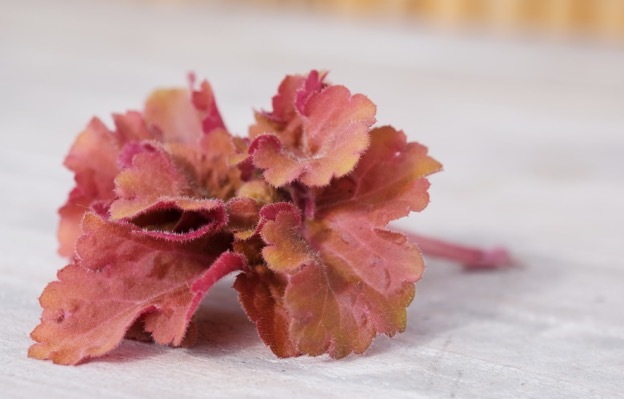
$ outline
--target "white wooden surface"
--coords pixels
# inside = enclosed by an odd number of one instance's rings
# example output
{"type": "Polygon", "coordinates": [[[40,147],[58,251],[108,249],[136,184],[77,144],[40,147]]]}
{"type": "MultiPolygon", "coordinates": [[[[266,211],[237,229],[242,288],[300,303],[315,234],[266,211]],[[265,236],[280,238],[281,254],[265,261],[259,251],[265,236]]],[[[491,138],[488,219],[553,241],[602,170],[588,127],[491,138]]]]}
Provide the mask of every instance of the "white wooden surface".
{"type": "Polygon", "coordinates": [[[599,48],[589,43],[541,43],[534,38],[484,39],[475,35],[448,35],[382,21],[347,22],[319,17],[264,13],[193,4],[182,7],[165,2],[38,0],[0,1],[0,397],[84,398],[197,397],[522,398],[624,398],[624,51],[620,48],[599,48]],[[210,292],[200,312],[202,343],[193,349],[172,349],[127,341],[111,355],[78,367],[64,367],[26,358],[30,330],[37,324],[40,310],[36,297],[64,262],[55,255],[56,211],[71,185],[71,176],[60,165],[68,146],[90,116],[139,107],[144,96],[157,85],[182,85],[189,68],[211,80],[231,130],[242,132],[251,121],[251,107],[266,107],[282,75],[313,68],[331,69],[331,79],[370,96],[379,106],[378,121],[406,129],[411,138],[425,142],[446,170],[432,179],[432,203],[426,211],[401,224],[414,230],[478,245],[505,244],[523,266],[496,273],[466,273],[448,263],[432,260],[411,307],[407,332],[392,340],[379,338],[364,356],[335,361],[323,357],[279,360],[261,343],[226,281],[210,292]]]}

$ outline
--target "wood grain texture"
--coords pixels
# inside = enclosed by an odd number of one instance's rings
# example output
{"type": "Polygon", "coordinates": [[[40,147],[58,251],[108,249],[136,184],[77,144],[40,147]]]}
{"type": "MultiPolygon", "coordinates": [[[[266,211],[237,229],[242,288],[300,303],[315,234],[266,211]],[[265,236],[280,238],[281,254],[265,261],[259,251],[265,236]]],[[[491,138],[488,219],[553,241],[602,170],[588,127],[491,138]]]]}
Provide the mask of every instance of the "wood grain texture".
{"type": "Polygon", "coordinates": [[[448,36],[413,27],[374,23],[348,23],[296,14],[253,13],[223,6],[159,4],[127,1],[24,0],[17,2],[0,0],[0,209],[0,397],[99,398],[181,397],[426,398],[624,398],[624,246],[624,158],[624,52],[619,48],[595,48],[585,45],[448,36]],[[228,279],[210,292],[200,311],[200,345],[190,349],[174,349],[127,341],[108,357],[76,367],[63,367],[26,358],[29,336],[41,312],[36,298],[63,262],[55,254],[56,211],[71,185],[71,177],[60,164],[74,137],[92,116],[138,107],[149,91],[159,85],[182,85],[189,68],[210,79],[229,128],[242,133],[252,121],[251,107],[266,107],[283,74],[322,68],[331,69],[330,79],[367,94],[379,107],[379,123],[391,123],[429,146],[431,154],[444,163],[445,171],[432,178],[431,207],[399,224],[405,228],[477,245],[506,244],[522,266],[497,273],[466,273],[445,262],[431,260],[409,312],[408,331],[391,340],[380,337],[364,356],[332,361],[328,357],[279,360],[264,346],[243,313],[228,279]]]}

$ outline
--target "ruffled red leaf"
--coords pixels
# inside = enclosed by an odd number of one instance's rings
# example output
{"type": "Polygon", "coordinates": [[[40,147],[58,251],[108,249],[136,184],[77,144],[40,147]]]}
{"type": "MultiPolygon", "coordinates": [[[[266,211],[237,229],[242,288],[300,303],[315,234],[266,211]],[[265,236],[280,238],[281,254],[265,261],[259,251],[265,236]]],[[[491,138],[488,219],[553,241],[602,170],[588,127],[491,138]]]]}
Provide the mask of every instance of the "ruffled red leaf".
{"type": "Polygon", "coordinates": [[[263,170],[265,180],[275,186],[280,187],[297,180],[308,186],[326,186],[333,177],[341,177],[351,171],[369,144],[369,130],[375,121],[376,106],[367,98],[360,94],[353,95],[343,86],[324,86],[316,73],[312,72],[307,79],[290,78],[282,84],[287,84],[289,94],[280,97],[280,112],[274,111],[280,118],[290,117],[290,120],[274,122],[268,120],[260,121],[258,126],[252,128],[252,132],[259,133],[259,127],[266,130],[256,137],[249,150],[255,166],[263,170]],[[293,95],[291,86],[298,82],[301,86],[293,95]],[[288,108],[281,103],[285,100],[294,101],[288,108]]]}
{"type": "Polygon", "coordinates": [[[146,102],[144,110],[144,117],[147,124],[155,127],[162,132],[162,139],[166,142],[179,142],[194,143],[198,141],[204,133],[209,133],[216,129],[226,129],[216,104],[212,90],[208,82],[203,81],[198,91],[178,88],[157,90],[150,95],[146,102]]]}
{"type": "Polygon", "coordinates": [[[106,202],[111,201],[114,197],[114,179],[118,172],[118,168],[116,163],[120,145],[118,138],[98,119],[93,118],[84,131],[79,134],[65,160],[65,166],[73,172],[76,185],[71,192],[66,204],[61,207],[59,211],[61,218],[58,230],[58,237],[60,245],[59,253],[64,256],[69,256],[73,253],[75,241],[80,234],[80,223],[85,212],[91,207],[92,203],[99,201],[106,202]]]}
{"type": "Polygon", "coordinates": [[[127,145],[123,149],[121,158],[130,163],[115,178],[115,191],[118,199],[112,203],[109,211],[112,218],[119,219],[130,217],[153,205],[160,197],[179,196],[186,196],[192,194],[188,177],[165,150],[156,143],[142,142],[135,142],[127,145]]]}
{"type": "Polygon", "coordinates": [[[91,357],[101,356],[118,346],[129,328],[138,318],[142,318],[145,330],[151,334],[156,343],[180,346],[192,316],[205,293],[216,280],[232,271],[243,268],[244,259],[239,255],[225,251],[228,243],[212,230],[192,241],[183,242],[166,240],[130,223],[107,221],[94,214],[86,214],[83,224],[84,232],[77,244],[77,256],[74,262],[59,272],[58,281],[48,284],[40,299],[43,310],[41,324],[30,334],[36,342],[29,350],[29,357],[48,359],[60,364],[75,364],[91,357]]]}
{"type": "Polygon", "coordinates": [[[255,323],[261,338],[278,357],[288,357],[297,356],[301,354],[296,345],[291,338],[290,327],[292,318],[284,306],[284,291],[286,284],[284,278],[270,271],[263,265],[256,265],[251,272],[238,274],[233,287],[239,292],[239,298],[251,321],[255,323]]]}
{"type": "MultiPolygon", "coordinates": [[[[371,145],[351,174],[333,181],[328,187],[316,190],[298,188],[295,192],[304,198],[303,206],[313,208],[304,222],[300,209],[288,203],[268,205],[261,210],[260,235],[266,245],[261,252],[269,270],[264,277],[246,278],[246,284],[279,281],[285,287],[281,290],[270,290],[272,300],[261,301],[265,312],[279,312],[282,316],[278,327],[283,331],[283,317],[289,316],[288,341],[281,338],[273,344],[271,334],[265,334],[264,341],[280,348],[287,342],[293,342],[298,351],[311,355],[329,354],[338,358],[352,353],[363,353],[377,334],[393,335],[404,330],[406,323],[406,308],[414,296],[414,284],[421,276],[425,266],[418,248],[403,235],[383,229],[388,222],[414,211],[421,211],[428,203],[426,176],[440,169],[440,164],[428,156],[426,148],[416,143],[407,143],[403,133],[388,126],[371,131],[371,145]]],[[[241,292],[241,301],[249,313],[258,313],[259,304],[249,304],[241,292]]]]}
{"type": "Polygon", "coordinates": [[[211,86],[207,81],[203,81],[200,85],[200,89],[192,91],[192,102],[196,109],[201,113],[202,123],[202,128],[205,133],[209,133],[215,130],[226,130],[226,128],[217,106],[211,86]]]}
{"type": "Polygon", "coordinates": [[[301,213],[297,208],[290,204],[286,203],[280,203],[265,206],[260,213],[264,220],[260,228],[261,237],[267,246],[262,249],[262,255],[267,264],[273,271],[282,272],[291,272],[296,270],[306,264],[312,263],[316,260],[307,241],[298,233],[302,227],[301,213]]]}
{"type": "MultiPolygon", "coordinates": [[[[414,289],[413,283],[420,278],[424,265],[418,249],[407,241],[403,235],[378,228],[371,221],[354,214],[345,213],[323,221],[308,221],[302,226],[300,211],[290,204],[270,206],[278,212],[263,224],[261,235],[267,244],[262,253],[269,269],[286,282],[283,294],[274,296],[273,302],[265,301],[265,306],[281,306],[290,318],[289,337],[299,351],[311,355],[319,355],[327,352],[337,358],[345,356],[352,352],[361,353],[369,346],[373,337],[381,333],[391,336],[405,329],[406,315],[405,308],[412,301],[414,289]]],[[[243,300],[243,304],[249,313],[248,304],[243,300]]],[[[279,311],[275,309],[264,309],[268,312],[279,311]]]]}
{"type": "Polygon", "coordinates": [[[71,192],[67,201],[59,210],[61,218],[58,230],[58,236],[60,245],[59,253],[64,256],[72,255],[76,240],[80,234],[80,223],[85,213],[94,207],[106,208],[115,197],[114,189],[114,180],[119,171],[119,162],[120,152],[124,145],[142,140],[151,140],[161,138],[159,132],[148,129],[139,112],[129,112],[125,114],[115,114],[113,118],[115,123],[116,131],[111,131],[97,118],[92,119],[84,131],[79,134],[65,160],[65,166],[73,172],[76,185],[71,192]]]}
{"type": "Polygon", "coordinates": [[[213,197],[227,200],[235,196],[236,192],[243,182],[241,170],[236,164],[241,154],[239,139],[232,137],[226,130],[217,129],[203,135],[198,142],[192,145],[175,143],[168,143],[165,148],[179,164],[183,165],[185,170],[190,176],[191,183],[196,195],[206,197],[213,197]]]}
{"type": "Polygon", "coordinates": [[[362,157],[353,173],[335,181],[328,187],[321,190],[316,199],[315,211],[318,217],[323,218],[332,213],[344,211],[361,213],[363,218],[374,219],[375,226],[383,226],[393,220],[406,216],[411,212],[423,211],[429,201],[428,189],[430,184],[425,177],[442,169],[441,164],[427,154],[427,148],[415,142],[407,142],[405,134],[389,126],[371,130],[371,146],[362,157]]]}

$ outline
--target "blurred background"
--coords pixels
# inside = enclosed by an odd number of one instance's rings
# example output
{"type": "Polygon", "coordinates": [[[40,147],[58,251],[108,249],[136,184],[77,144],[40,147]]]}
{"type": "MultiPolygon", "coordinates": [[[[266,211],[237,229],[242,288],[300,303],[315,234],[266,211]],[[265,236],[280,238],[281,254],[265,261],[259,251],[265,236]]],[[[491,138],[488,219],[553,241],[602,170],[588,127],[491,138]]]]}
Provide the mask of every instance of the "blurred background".
{"type": "Polygon", "coordinates": [[[304,11],[311,11],[334,13],[347,16],[370,16],[391,18],[419,23],[429,23],[447,27],[458,26],[470,26],[497,31],[522,30],[561,35],[587,35],[597,37],[620,39],[624,37],[624,1],[620,0],[234,0],[240,4],[247,4],[268,7],[287,7],[304,11]]]}
{"type": "Polygon", "coordinates": [[[264,396],[279,397],[295,387],[302,397],[335,397],[347,385],[356,397],[379,397],[390,389],[400,397],[495,397],[582,397],[622,397],[624,317],[621,290],[624,279],[624,211],[624,0],[14,0],[0,0],[0,240],[0,289],[1,353],[8,354],[0,381],[14,397],[49,395],[80,398],[94,393],[85,384],[97,381],[119,397],[128,397],[115,389],[128,389],[187,397],[221,388],[226,392],[262,387],[264,396]],[[323,358],[283,361],[271,358],[237,305],[235,295],[225,284],[207,296],[209,313],[218,308],[219,322],[210,322],[213,340],[191,351],[124,346],[129,362],[95,362],[70,371],[26,359],[27,335],[41,313],[35,298],[65,262],[56,255],[57,212],[72,185],[72,175],[60,165],[74,138],[94,115],[110,123],[110,113],[140,108],[148,93],[156,87],[185,86],[187,71],[210,80],[226,124],[233,133],[243,135],[253,120],[252,109],[267,109],[283,75],[329,69],[329,80],[370,97],[378,106],[377,122],[403,129],[411,139],[424,143],[445,168],[431,178],[431,203],[425,211],[399,222],[406,229],[476,246],[507,245],[522,267],[495,273],[465,273],[444,261],[430,260],[409,315],[408,331],[393,341],[379,340],[369,356],[332,364],[323,358]],[[265,378],[257,370],[269,372],[272,384],[249,385],[250,377],[265,378]],[[144,384],[149,372],[155,384],[144,384]],[[171,363],[183,374],[171,373],[171,363]]]}
{"type": "Polygon", "coordinates": [[[506,30],[513,29],[521,29],[564,34],[586,34],[605,37],[620,38],[624,35],[624,2],[620,0],[154,0],[152,2],[178,4],[203,2],[210,3],[234,4],[242,7],[253,6],[261,8],[284,8],[306,12],[332,13],[347,16],[373,16],[439,24],[444,26],[467,25],[506,30]]]}

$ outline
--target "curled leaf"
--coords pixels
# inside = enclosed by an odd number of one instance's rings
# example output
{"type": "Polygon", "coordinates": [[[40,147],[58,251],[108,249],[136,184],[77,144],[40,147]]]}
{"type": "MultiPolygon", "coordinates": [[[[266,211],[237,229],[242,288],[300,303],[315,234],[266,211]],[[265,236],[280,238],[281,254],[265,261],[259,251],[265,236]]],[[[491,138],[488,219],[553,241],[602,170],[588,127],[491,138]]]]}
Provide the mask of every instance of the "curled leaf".
{"type": "Polygon", "coordinates": [[[188,177],[165,150],[156,143],[142,142],[133,142],[124,147],[121,156],[127,164],[125,169],[120,172],[115,179],[115,191],[118,198],[110,207],[110,214],[113,219],[120,219],[130,217],[153,205],[162,196],[184,196],[193,194],[188,177]]]}
{"type": "Polygon", "coordinates": [[[65,256],[70,256],[73,252],[75,242],[80,233],[80,223],[85,212],[95,202],[101,201],[106,202],[114,199],[113,182],[118,172],[118,168],[116,163],[119,150],[119,142],[112,132],[98,119],[94,118],[77,138],[65,160],[65,166],[74,172],[76,186],[71,192],[67,201],[59,210],[61,218],[58,230],[58,237],[60,245],[59,252],[65,256]]]}
{"type": "Polygon", "coordinates": [[[413,283],[421,277],[424,264],[418,249],[407,241],[403,235],[378,228],[370,221],[347,212],[322,221],[307,221],[304,226],[300,223],[301,215],[294,207],[280,206],[273,218],[262,226],[261,236],[267,244],[262,253],[268,268],[286,282],[283,295],[274,301],[274,305],[283,307],[290,318],[289,335],[299,351],[311,355],[318,355],[326,352],[337,358],[345,356],[352,352],[361,353],[369,346],[373,337],[381,333],[391,336],[405,329],[406,316],[405,309],[412,299],[414,290],[413,283]]]}
{"type": "MultiPolygon", "coordinates": [[[[273,112],[281,118],[290,117],[288,121],[281,120],[272,124],[266,120],[261,122],[266,130],[256,137],[249,150],[255,166],[264,171],[264,178],[274,186],[279,187],[297,180],[308,186],[326,186],[333,177],[340,177],[350,172],[369,143],[369,130],[375,121],[376,108],[370,100],[361,94],[352,95],[344,86],[325,86],[318,81],[318,74],[313,72],[305,80],[291,78],[287,83],[289,88],[295,81],[302,85],[293,97],[291,88],[288,95],[280,96],[280,108],[273,112]],[[288,107],[281,103],[287,100],[294,102],[288,107]]],[[[258,126],[251,130],[258,133],[258,126]]]]}
{"type": "Polygon", "coordinates": [[[288,203],[278,203],[266,206],[261,210],[261,215],[264,219],[261,228],[261,237],[267,246],[262,249],[262,256],[271,270],[281,272],[292,272],[307,264],[313,263],[315,258],[307,242],[301,235],[302,224],[300,211],[295,207],[288,203]]]}
{"type": "Polygon", "coordinates": [[[297,356],[301,354],[296,345],[291,338],[290,329],[292,318],[284,306],[284,291],[286,284],[283,278],[267,269],[265,265],[256,265],[249,273],[242,273],[237,276],[234,287],[239,293],[239,298],[251,321],[255,323],[261,338],[278,357],[288,357],[297,356]]]}
{"type": "Polygon", "coordinates": [[[206,81],[202,82],[198,91],[179,88],[158,90],[151,94],[145,103],[144,116],[147,125],[156,127],[162,134],[164,142],[173,142],[194,143],[198,141],[204,133],[209,133],[215,129],[225,129],[222,118],[217,107],[211,86],[206,81]]]}
{"type": "Polygon", "coordinates": [[[94,214],[86,214],[83,224],[84,232],[77,244],[77,256],[73,263],[59,272],[57,281],[49,284],[39,299],[43,308],[41,323],[30,335],[37,342],[29,349],[29,356],[41,359],[48,359],[60,364],[75,364],[88,358],[103,355],[118,346],[129,328],[138,318],[142,318],[145,328],[157,343],[177,346],[181,344],[190,321],[201,299],[213,283],[225,274],[241,268],[244,262],[241,256],[225,251],[228,242],[217,234],[205,235],[202,239],[185,243],[164,240],[133,224],[107,221],[94,214]]]}
{"type": "Polygon", "coordinates": [[[427,148],[415,142],[408,143],[405,134],[389,126],[385,126],[371,130],[371,145],[351,174],[335,181],[328,187],[321,190],[316,199],[316,211],[321,218],[332,213],[344,211],[349,212],[359,212],[367,219],[373,219],[376,226],[384,226],[389,222],[414,212],[422,211],[427,205],[429,201],[427,176],[440,170],[442,165],[427,154],[427,148]]]}
{"type": "Polygon", "coordinates": [[[59,210],[61,218],[58,230],[58,237],[60,245],[59,253],[64,256],[72,256],[75,242],[80,234],[80,225],[83,215],[92,207],[106,209],[115,196],[114,189],[114,180],[119,171],[119,159],[121,149],[127,144],[142,140],[152,140],[161,138],[158,133],[147,128],[140,113],[136,112],[128,112],[124,114],[117,114],[113,116],[116,130],[110,131],[98,118],[93,118],[84,130],[77,137],[65,159],[65,166],[73,172],[76,185],[70,193],[68,200],[59,210]]]}

